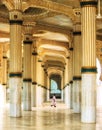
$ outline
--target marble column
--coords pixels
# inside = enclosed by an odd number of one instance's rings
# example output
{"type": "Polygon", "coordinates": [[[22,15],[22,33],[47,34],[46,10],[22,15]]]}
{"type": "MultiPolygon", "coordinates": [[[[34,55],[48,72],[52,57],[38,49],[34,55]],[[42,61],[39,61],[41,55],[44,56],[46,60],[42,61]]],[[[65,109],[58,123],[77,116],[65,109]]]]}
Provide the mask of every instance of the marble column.
{"type": "Polygon", "coordinates": [[[37,83],[36,76],[37,62],[37,56],[38,56],[36,44],[36,40],[34,40],[33,45],[32,58],[32,81],[31,94],[31,106],[34,107],[36,106],[36,87],[37,83]]]}
{"type": "Polygon", "coordinates": [[[70,56],[68,57],[69,61],[69,80],[70,94],[70,108],[73,108],[73,47],[71,47],[69,48],[70,56]]]}
{"type": "Polygon", "coordinates": [[[36,76],[37,81],[36,90],[36,107],[38,107],[42,106],[42,95],[41,97],[42,93],[41,87],[42,81],[42,66],[41,68],[42,59],[40,59],[40,55],[38,58],[37,56],[37,65],[36,74],[37,78],[36,76]],[[39,97],[39,95],[40,95],[40,96],[39,97]]]}
{"type": "Polygon", "coordinates": [[[43,102],[47,101],[47,89],[48,91],[47,86],[47,79],[48,75],[47,70],[45,74],[44,69],[44,63],[43,61],[41,67],[42,65],[42,79],[43,77],[42,82],[42,86],[43,90],[42,88],[43,94],[42,92],[43,96],[43,102]]]}
{"type": "Polygon", "coordinates": [[[23,45],[24,43],[23,48],[23,110],[31,110],[31,87],[32,83],[31,72],[31,60],[32,46],[33,41],[32,38],[32,26],[30,25],[25,25],[25,26],[24,30],[25,28],[24,38],[23,45]]]}
{"type": "Polygon", "coordinates": [[[96,71],[97,73],[96,66],[96,7],[97,3],[96,0],[92,0],[90,1],[86,0],[82,0],[80,4],[81,4],[82,12],[81,10],[82,16],[82,66],[81,70],[82,76],[82,92],[81,101],[82,99],[81,108],[81,121],[85,123],[95,123],[96,121],[96,71]]]}
{"type": "Polygon", "coordinates": [[[6,46],[7,48],[6,43],[4,43],[3,48],[3,72],[2,79],[3,91],[3,95],[4,99],[3,97],[4,101],[4,106],[6,103],[6,95],[7,81],[7,53],[6,55],[7,51],[7,50],[6,46]]]}
{"type": "Polygon", "coordinates": [[[20,0],[16,0],[15,9],[9,12],[10,26],[10,64],[9,79],[10,95],[10,116],[13,117],[20,117],[21,115],[21,96],[22,80],[22,41],[21,43],[22,39],[22,16],[21,5],[22,1],[20,0]]]}
{"type": "Polygon", "coordinates": [[[80,28],[80,24],[81,23],[77,24],[76,23],[75,28],[73,33],[74,37],[74,52],[73,50],[74,54],[73,53],[74,57],[74,62],[73,66],[74,64],[73,71],[73,109],[74,113],[80,113],[81,111],[81,65],[82,65],[81,63],[82,59],[81,61],[82,57],[81,58],[82,54],[82,48],[81,33],[80,28]]]}
{"type": "Polygon", "coordinates": [[[46,75],[46,80],[47,84],[46,82],[47,88],[47,101],[50,101],[50,90],[49,86],[50,88],[49,77],[50,76],[46,75]]]}
{"type": "Polygon", "coordinates": [[[65,94],[65,103],[68,108],[71,108],[71,88],[68,82],[69,82],[69,75],[68,71],[69,65],[69,60],[70,59],[66,58],[66,62],[65,73],[65,90],[64,88],[65,94]]]}

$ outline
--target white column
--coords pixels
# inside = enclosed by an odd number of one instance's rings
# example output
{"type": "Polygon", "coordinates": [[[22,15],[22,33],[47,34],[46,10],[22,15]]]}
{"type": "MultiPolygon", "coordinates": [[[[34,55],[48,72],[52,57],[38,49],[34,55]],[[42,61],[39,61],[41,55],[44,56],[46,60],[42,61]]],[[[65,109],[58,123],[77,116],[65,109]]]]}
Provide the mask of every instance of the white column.
{"type": "Polygon", "coordinates": [[[31,87],[32,83],[31,74],[31,59],[32,45],[33,42],[32,37],[32,26],[30,25],[25,25],[25,31],[23,45],[24,43],[23,48],[23,64],[24,62],[23,67],[23,110],[31,110],[31,87]]]}
{"type": "MultiPolygon", "coordinates": [[[[10,95],[10,116],[13,117],[20,117],[21,115],[21,95],[22,79],[22,41],[21,43],[22,39],[22,34],[21,36],[22,32],[21,30],[22,28],[22,14],[21,7],[19,10],[17,9],[10,11],[9,15],[11,16],[9,16],[10,22],[10,66],[9,79],[10,95]]],[[[20,0],[16,0],[17,2],[17,4],[21,5],[22,1],[20,0]]]]}
{"type": "Polygon", "coordinates": [[[36,88],[37,82],[36,75],[37,63],[37,59],[38,53],[37,52],[36,41],[34,40],[33,44],[32,57],[32,81],[31,94],[31,107],[35,107],[36,105],[36,88]]]}
{"type": "Polygon", "coordinates": [[[6,55],[7,51],[7,46],[6,42],[3,46],[3,73],[2,78],[3,92],[3,98],[4,106],[6,103],[6,95],[7,81],[7,53],[6,55]]]}
{"type": "Polygon", "coordinates": [[[71,47],[69,48],[70,56],[68,57],[69,61],[69,82],[70,96],[70,108],[73,108],[73,47],[71,47]]]}
{"type": "Polygon", "coordinates": [[[49,81],[49,76],[47,74],[47,101],[50,101],[50,89],[49,86],[50,88],[49,84],[50,86],[49,81]]]}
{"type": "Polygon", "coordinates": [[[81,4],[82,10],[82,70],[81,68],[82,76],[82,92],[81,96],[82,94],[81,100],[82,98],[81,109],[81,121],[85,123],[95,123],[96,121],[96,7],[95,7],[97,4],[96,0],[86,1],[88,0],[82,0],[81,4]]]}
{"type": "Polygon", "coordinates": [[[73,109],[74,113],[80,113],[81,111],[81,68],[82,62],[81,64],[82,58],[82,44],[81,37],[80,24],[76,24],[75,27],[73,34],[74,36],[74,55],[73,53],[74,57],[74,64],[72,65],[74,65],[73,69],[74,67],[73,74],[73,109]]]}

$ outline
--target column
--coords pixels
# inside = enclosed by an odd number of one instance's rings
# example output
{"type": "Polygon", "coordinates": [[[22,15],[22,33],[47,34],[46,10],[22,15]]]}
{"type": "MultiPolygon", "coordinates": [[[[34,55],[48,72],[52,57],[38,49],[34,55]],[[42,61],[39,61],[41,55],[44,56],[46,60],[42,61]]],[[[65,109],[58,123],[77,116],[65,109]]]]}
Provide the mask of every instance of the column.
{"type": "Polygon", "coordinates": [[[73,53],[74,57],[74,65],[73,63],[74,67],[72,68],[74,68],[73,73],[73,109],[74,113],[80,113],[81,111],[81,63],[82,49],[81,34],[80,27],[80,23],[76,23],[75,28],[73,33],[74,37],[74,52],[73,50],[74,54],[73,53]]]}
{"type": "Polygon", "coordinates": [[[1,101],[0,104],[0,108],[3,108],[5,106],[6,96],[5,94],[6,90],[6,86],[5,88],[6,84],[4,84],[4,78],[3,80],[4,74],[3,75],[4,69],[4,60],[3,56],[4,58],[3,45],[6,43],[0,43],[0,97],[1,101]]]}
{"type": "Polygon", "coordinates": [[[36,84],[37,86],[36,76],[37,62],[37,56],[38,56],[36,44],[36,40],[34,40],[33,45],[32,58],[32,81],[31,94],[31,106],[34,107],[36,106],[36,84]]]}
{"type": "Polygon", "coordinates": [[[69,67],[68,69],[69,65],[69,60],[70,59],[66,58],[66,62],[65,75],[65,89],[64,87],[65,95],[65,103],[68,108],[71,108],[71,88],[69,84],[69,75],[68,71],[69,67]]]}
{"type": "Polygon", "coordinates": [[[22,15],[21,6],[22,0],[16,0],[15,9],[9,12],[10,26],[10,66],[9,79],[10,95],[10,116],[13,117],[20,117],[21,115],[21,95],[22,79],[22,41],[21,43],[22,39],[22,34],[21,36],[22,32],[21,30],[22,28],[22,15]]]}
{"type": "Polygon", "coordinates": [[[3,92],[3,96],[4,106],[6,103],[6,95],[7,81],[7,57],[6,52],[7,54],[7,47],[6,49],[7,45],[5,42],[3,45],[3,71],[2,78],[3,92]]]}
{"type": "Polygon", "coordinates": [[[36,91],[36,106],[38,107],[42,106],[42,99],[43,101],[42,96],[42,89],[41,88],[43,75],[42,74],[42,70],[41,63],[42,65],[42,60],[41,56],[37,57],[38,58],[37,61],[37,65],[36,74],[37,78],[36,76],[37,80],[36,91]],[[40,95],[40,96],[39,97],[39,95],[40,95]]]}
{"type": "Polygon", "coordinates": [[[73,108],[73,47],[71,47],[69,48],[70,56],[68,57],[69,61],[69,80],[70,94],[70,108],[73,108]]]}
{"type": "Polygon", "coordinates": [[[85,123],[95,123],[96,121],[96,21],[96,7],[97,3],[96,0],[92,0],[90,1],[86,0],[82,0],[81,4],[82,10],[82,66],[81,70],[82,76],[82,94],[81,101],[82,99],[81,108],[81,121],[85,123]]]}
{"type": "Polygon", "coordinates": [[[46,83],[47,91],[47,101],[50,101],[50,90],[49,85],[50,87],[49,80],[49,74],[48,76],[45,72],[46,83]]]}
{"type": "Polygon", "coordinates": [[[31,87],[32,83],[31,74],[31,61],[32,45],[33,42],[32,37],[32,33],[33,27],[29,24],[24,26],[24,32],[25,30],[24,34],[24,38],[23,45],[24,43],[23,48],[23,110],[31,110],[31,87]]]}
{"type": "Polygon", "coordinates": [[[42,88],[43,94],[42,92],[43,97],[42,95],[43,99],[43,102],[47,101],[47,89],[48,91],[47,84],[47,79],[48,75],[47,70],[45,74],[44,68],[44,63],[43,61],[41,67],[42,65],[42,86],[43,90],[42,88]]]}

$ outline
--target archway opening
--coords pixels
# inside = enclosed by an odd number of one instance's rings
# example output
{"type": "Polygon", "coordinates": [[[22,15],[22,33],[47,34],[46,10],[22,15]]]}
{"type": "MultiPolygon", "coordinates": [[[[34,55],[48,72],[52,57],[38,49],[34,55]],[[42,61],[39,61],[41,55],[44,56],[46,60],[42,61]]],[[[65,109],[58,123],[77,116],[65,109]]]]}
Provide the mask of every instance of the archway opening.
{"type": "Polygon", "coordinates": [[[61,99],[61,79],[60,75],[58,75],[52,74],[50,78],[50,97],[51,99],[54,94],[56,97],[56,98],[61,99]]]}

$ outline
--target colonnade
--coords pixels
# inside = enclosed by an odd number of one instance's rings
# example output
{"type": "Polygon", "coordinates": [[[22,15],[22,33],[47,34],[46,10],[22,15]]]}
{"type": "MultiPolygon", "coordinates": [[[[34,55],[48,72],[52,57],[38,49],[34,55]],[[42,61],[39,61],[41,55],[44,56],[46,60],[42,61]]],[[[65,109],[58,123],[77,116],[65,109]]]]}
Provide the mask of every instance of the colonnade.
{"type": "MultiPolygon", "coordinates": [[[[96,40],[96,27],[95,22],[96,8],[97,2],[94,0],[89,1],[85,0],[82,0],[80,4],[82,9],[81,16],[81,25],[76,24],[75,31],[74,29],[73,36],[74,39],[73,46],[69,46],[69,55],[66,60],[66,65],[64,73],[65,79],[63,79],[64,84],[65,86],[63,90],[61,91],[64,91],[65,98],[63,99],[67,105],[68,108],[72,108],[75,113],[81,113],[81,121],[87,123],[94,123],[96,120],[96,52],[96,46],[95,48],[96,40]]],[[[22,102],[21,103],[22,90],[23,92],[23,110],[31,110],[33,106],[34,107],[41,106],[43,102],[49,100],[49,88],[46,87],[49,86],[48,79],[49,81],[48,77],[44,71],[43,62],[43,61],[39,59],[37,51],[36,40],[34,40],[32,35],[33,33],[32,31],[33,29],[31,25],[26,25],[25,28],[23,43],[23,61],[22,58],[22,22],[23,24],[22,13],[21,0],[17,0],[17,2],[15,5],[14,10],[13,10],[9,12],[10,26],[10,65],[9,76],[10,98],[10,116],[13,117],[18,117],[22,116],[21,110],[21,106],[22,102]],[[23,64],[23,73],[22,70],[22,62],[23,64]],[[22,82],[22,78],[23,80],[23,85],[22,82]],[[43,98],[46,97],[46,99],[43,98]]],[[[5,74],[7,61],[5,55],[5,53],[3,57],[4,63],[4,69],[3,73],[5,74]]],[[[4,78],[3,84],[5,85],[6,83],[6,79],[4,78]]]]}

